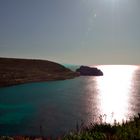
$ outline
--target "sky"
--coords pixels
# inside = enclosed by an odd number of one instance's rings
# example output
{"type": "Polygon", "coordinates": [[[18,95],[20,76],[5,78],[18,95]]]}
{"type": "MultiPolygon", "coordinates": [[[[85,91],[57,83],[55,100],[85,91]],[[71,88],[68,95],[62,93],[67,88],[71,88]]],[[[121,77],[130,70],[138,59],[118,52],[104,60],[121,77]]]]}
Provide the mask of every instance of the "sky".
{"type": "Polygon", "coordinates": [[[140,64],[140,0],[0,0],[0,57],[14,57],[23,58],[44,59],[67,64],[84,64],[88,65],[105,64],[140,64]]]}

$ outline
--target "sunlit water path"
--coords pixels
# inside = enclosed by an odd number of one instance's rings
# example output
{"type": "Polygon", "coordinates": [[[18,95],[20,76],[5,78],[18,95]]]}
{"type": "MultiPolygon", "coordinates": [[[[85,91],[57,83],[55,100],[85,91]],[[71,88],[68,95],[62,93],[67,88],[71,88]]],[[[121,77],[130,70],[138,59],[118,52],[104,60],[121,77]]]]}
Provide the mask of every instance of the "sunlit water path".
{"type": "Polygon", "coordinates": [[[100,113],[104,116],[103,118],[106,122],[113,123],[114,123],[114,120],[121,122],[124,120],[128,119],[136,112],[130,107],[135,107],[135,105],[133,106],[132,102],[136,102],[136,100],[134,100],[130,97],[133,97],[134,92],[133,89],[137,88],[135,84],[134,86],[135,77],[135,73],[138,67],[134,66],[122,66],[124,65],[117,66],[113,65],[115,66],[102,66],[98,67],[103,70],[101,71],[104,71],[104,76],[97,79],[97,88],[99,99],[98,106],[100,106],[100,113]]]}
{"type": "Polygon", "coordinates": [[[0,135],[39,135],[43,132],[43,135],[56,135],[61,134],[75,128],[77,123],[81,124],[81,119],[85,124],[89,124],[91,122],[96,122],[105,121],[112,124],[115,120],[120,123],[124,120],[128,119],[132,116],[137,114],[140,110],[140,66],[114,65],[106,65],[104,66],[98,66],[103,72],[105,76],[97,77],[79,77],[74,79],[68,80],[51,82],[35,83],[21,85],[5,88],[0,88],[0,135]]]}

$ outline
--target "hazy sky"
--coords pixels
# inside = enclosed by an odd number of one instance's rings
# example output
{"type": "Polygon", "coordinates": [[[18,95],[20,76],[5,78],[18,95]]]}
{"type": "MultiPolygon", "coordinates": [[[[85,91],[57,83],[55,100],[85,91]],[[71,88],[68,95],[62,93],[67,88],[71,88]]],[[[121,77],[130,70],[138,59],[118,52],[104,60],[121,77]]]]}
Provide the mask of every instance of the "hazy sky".
{"type": "Polygon", "coordinates": [[[54,61],[61,63],[80,64],[140,64],[140,0],[0,0],[0,56],[3,57],[36,58],[46,59],[54,61]]]}

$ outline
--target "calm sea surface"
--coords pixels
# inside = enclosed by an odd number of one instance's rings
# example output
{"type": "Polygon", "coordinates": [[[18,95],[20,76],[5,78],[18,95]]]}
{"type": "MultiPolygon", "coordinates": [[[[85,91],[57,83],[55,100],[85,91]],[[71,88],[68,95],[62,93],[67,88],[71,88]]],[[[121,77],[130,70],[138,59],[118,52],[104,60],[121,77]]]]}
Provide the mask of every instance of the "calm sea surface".
{"type": "Polygon", "coordinates": [[[51,135],[55,136],[76,128],[76,124],[81,123],[81,119],[86,124],[93,122],[105,121],[111,123],[112,123],[116,120],[121,123],[123,119],[124,120],[128,119],[132,116],[137,114],[140,110],[140,66],[114,65],[108,65],[104,66],[98,66],[103,72],[105,76],[97,77],[86,77],[82,76],[71,80],[58,81],[26,84],[4,88],[0,88],[0,135],[51,135]],[[101,119],[100,115],[102,115],[102,119],[101,119]]]}

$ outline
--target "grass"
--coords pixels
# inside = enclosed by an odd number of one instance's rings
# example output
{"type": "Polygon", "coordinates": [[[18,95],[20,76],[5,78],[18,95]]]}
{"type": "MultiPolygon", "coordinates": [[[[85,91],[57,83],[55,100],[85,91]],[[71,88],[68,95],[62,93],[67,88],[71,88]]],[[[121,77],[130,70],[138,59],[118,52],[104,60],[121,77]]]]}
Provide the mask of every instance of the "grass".
{"type": "Polygon", "coordinates": [[[71,132],[63,137],[62,136],[62,140],[140,140],[140,114],[137,115],[139,116],[134,116],[134,118],[131,118],[129,122],[128,121],[124,122],[121,124],[114,122],[114,125],[106,124],[108,123],[96,124],[92,124],[86,127],[82,127],[76,132],[71,132]]]}
{"type": "MultiPolygon", "coordinates": [[[[135,116],[128,121],[124,122],[121,124],[114,122],[114,125],[106,124],[108,123],[95,124],[91,124],[88,126],[84,126],[83,123],[80,127],[78,126],[77,126],[75,131],[69,133],[63,136],[56,138],[56,140],[140,140],[140,114],[137,115],[139,116],[135,116]]],[[[12,137],[2,136],[1,135],[0,140],[53,140],[52,138],[48,137],[37,137],[39,138],[33,137],[28,137],[18,136],[12,137]]]]}

